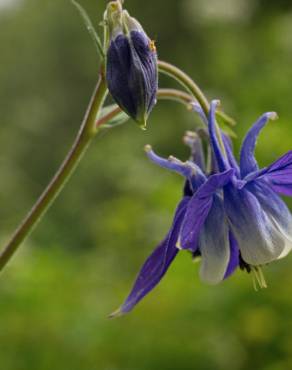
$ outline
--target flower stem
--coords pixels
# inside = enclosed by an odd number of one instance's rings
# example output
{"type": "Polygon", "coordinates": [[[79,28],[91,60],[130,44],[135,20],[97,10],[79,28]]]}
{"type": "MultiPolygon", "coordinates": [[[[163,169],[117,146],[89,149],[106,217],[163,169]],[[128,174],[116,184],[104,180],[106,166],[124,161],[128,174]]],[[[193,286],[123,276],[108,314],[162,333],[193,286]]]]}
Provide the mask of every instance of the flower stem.
{"type": "Polygon", "coordinates": [[[207,99],[201,90],[198,86],[188,75],[178,68],[169,63],[162,61],[158,60],[158,67],[160,72],[165,74],[175,79],[190,92],[197,100],[201,106],[207,116],[209,113],[209,107],[210,109],[209,103],[207,99]]]}
{"type": "MultiPolygon", "coordinates": [[[[168,89],[164,88],[166,89],[159,89],[157,93],[157,98],[160,100],[172,100],[180,103],[186,105],[187,109],[194,100],[193,97],[189,94],[179,90],[175,89],[168,89]]],[[[114,106],[112,110],[98,120],[97,121],[95,126],[96,128],[97,129],[108,122],[109,121],[117,116],[122,111],[120,107],[118,106],[114,106]]]]}
{"type": "MultiPolygon", "coordinates": [[[[165,74],[171,77],[177,81],[189,91],[197,100],[201,106],[206,116],[208,117],[209,113],[210,106],[208,101],[202,91],[199,87],[188,75],[178,68],[169,63],[158,60],[158,67],[160,72],[165,74]]],[[[221,149],[224,156],[227,157],[225,147],[222,139],[221,130],[216,122],[216,132],[221,149]]],[[[226,114],[225,117],[226,119],[226,114]]]]}
{"type": "MultiPolygon", "coordinates": [[[[173,78],[177,81],[183,86],[194,96],[201,106],[204,111],[207,116],[210,108],[208,100],[202,91],[196,83],[185,73],[181,70],[175,66],[169,63],[159,60],[158,63],[158,67],[160,72],[173,78]]],[[[231,126],[235,126],[235,121],[225,113],[222,111],[218,111],[217,114],[218,117],[221,117],[225,123],[231,126]]]]}
{"type": "Polygon", "coordinates": [[[93,94],[82,124],[72,147],[64,161],[49,184],[39,198],[35,204],[21,223],[6,246],[5,246],[0,254],[0,271],[3,269],[20,245],[40,220],[58,195],[69,178],[74,171],[81,158],[85,152],[96,133],[96,126],[95,128],[96,119],[104,102],[107,92],[107,88],[103,74],[101,71],[95,90],[93,94]]]}

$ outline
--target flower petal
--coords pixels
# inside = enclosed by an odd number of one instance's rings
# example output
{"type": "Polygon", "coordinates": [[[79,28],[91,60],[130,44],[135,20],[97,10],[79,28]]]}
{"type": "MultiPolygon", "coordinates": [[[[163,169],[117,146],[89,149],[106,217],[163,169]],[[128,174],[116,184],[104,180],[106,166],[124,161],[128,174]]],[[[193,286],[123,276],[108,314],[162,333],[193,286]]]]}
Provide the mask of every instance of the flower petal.
{"type": "Polygon", "coordinates": [[[226,151],[227,157],[230,167],[234,169],[235,170],[235,174],[238,178],[239,177],[240,171],[238,164],[234,156],[233,151],[232,143],[230,139],[227,135],[222,132],[222,137],[224,145],[226,151]]]}
{"type": "Polygon", "coordinates": [[[199,235],[203,225],[208,215],[212,205],[213,201],[213,196],[216,191],[221,188],[229,182],[234,173],[233,169],[224,172],[220,174],[216,174],[209,177],[205,184],[203,184],[193,196],[190,201],[188,205],[184,221],[182,227],[180,235],[178,244],[178,248],[184,249],[188,249],[194,252],[198,247],[199,235]]]}
{"type": "Polygon", "coordinates": [[[252,172],[258,170],[258,165],[254,155],[255,148],[257,139],[260,132],[262,130],[269,120],[278,118],[276,112],[269,112],[262,115],[255,123],[248,132],[243,142],[240,155],[240,161],[241,177],[243,178],[252,172]]]}
{"type": "Polygon", "coordinates": [[[198,165],[190,161],[182,162],[174,157],[170,157],[167,159],[161,157],[156,154],[148,144],[145,149],[148,158],[156,164],[163,168],[165,168],[178,173],[188,179],[193,191],[196,191],[198,187],[202,185],[206,181],[206,177],[198,165]]]}
{"type": "Polygon", "coordinates": [[[202,169],[202,171],[205,171],[205,161],[204,157],[202,141],[201,139],[196,132],[188,131],[187,131],[183,139],[185,144],[190,147],[191,151],[191,161],[192,161],[202,169]]]}
{"type": "Polygon", "coordinates": [[[229,230],[224,210],[222,199],[220,199],[218,195],[214,195],[212,206],[206,219],[199,238],[199,246],[202,259],[200,272],[200,276],[203,281],[212,284],[217,284],[223,280],[227,269],[230,257],[229,234],[229,230]]]}
{"type": "Polygon", "coordinates": [[[229,168],[228,161],[227,163],[226,159],[223,154],[218,141],[216,130],[216,109],[220,101],[214,100],[211,103],[208,123],[210,139],[211,143],[217,162],[220,171],[223,171],[229,168]]]}
{"type": "Polygon", "coordinates": [[[238,243],[242,258],[247,263],[254,266],[266,264],[278,258],[284,252],[286,243],[285,238],[281,232],[276,226],[274,220],[269,212],[266,211],[260,199],[251,191],[246,188],[239,190],[230,185],[224,189],[224,203],[226,212],[228,216],[231,229],[238,243]]]}
{"type": "MultiPolygon", "coordinates": [[[[270,181],[271,187],[278,193],[285,195],[292,196],[292,151],[290,151],[284,155],[272,164],[264,169],[253,174],[251,178],[253,180],[257,178],[264,178],[270,181]]],[[[250,180],[248,175],[248,180],[250,180]]]]}
{"type": "Polygon", "coordinates": [[[132,290],[124,303],[117,311],[110,315],[110,317],[115,317],[126,313],[132,310],[134,306],[158,284],[166,272],[178,252],[176,245],[180,227],[185,215],[186,207],[189,201],[190,197],[185,197],[180,203],[177,208],[172,226],[167,236],[148,258],[139,273],[132,290]]]}
{"type": "Polygon", "coordinates": [[[229,232],[229,236],[230,254],[229,263],[226,270],[224,278],[225,279],[232,275],[239,265],[239,251],[238,244],[232,232],[229,232]]]}
{"type": "Polygon", "coordinates": [[[250,189],[256,196],[267,215],[269,216],[274,224],[275,228],[279,231],[282,236],[285,243],[284,249],[278,258],[284,257],[291,251],[292,247],[292,216],[290,211],[283,200],[278,196],[268,183],[262,180],[259,180],[247,185],[247,189],[250,189]]]}
{"type": "MultiPolygon", "coordinates": [[[[239,174],[240,172],[239,167],[233,153],[232,143],[229,137],[221,130],[221,133],[223,141],[224,146],[226,151],[227,157],[230,167],[234,168],[235,170],[235,174],[239,174]]],[[[208,120],[203,110],[200,105],[196,102],[195,102],[191,104],[191,105],[194,111],[198,113],[204,123],[208,126],[208,120]]],[[[218,101],[213,101],[213,103],[215,107],[215,110],[218,103],[218,101]]],[[[215,122],[213,118],[213,124],[214,126],[212,128],[215,133],[215,122]]],[[[217,141],[217,145],[219,145],[218,142],[217,138],[215,137],[217,141]]],[[[216,132],[215,135],[216,137],[216,132]]]]}

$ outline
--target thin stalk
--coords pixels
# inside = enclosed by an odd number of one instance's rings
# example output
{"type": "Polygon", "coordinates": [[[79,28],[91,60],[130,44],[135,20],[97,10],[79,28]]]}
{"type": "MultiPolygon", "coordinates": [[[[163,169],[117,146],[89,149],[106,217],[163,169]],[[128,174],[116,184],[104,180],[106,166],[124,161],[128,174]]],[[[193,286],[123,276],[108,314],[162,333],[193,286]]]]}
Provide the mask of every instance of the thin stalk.
{"type": "Polygon", "coordinates": [[[93,94],[83,121],[72,147],[64,161],[49,184],[14,233],[11,239],[3,249],[0,255],[0,271],[3,269],[20,245],[40,220],[41,218],[52,204],[72,174],[96,133],[96,126],[95,128],[96,119],[104,102],[107,92],[107,88],[103,74],[104,73],[100,73],[99,79],[93,94]]]}
{"type": "Polygon", "coordinates": [[[157,94],[157,98],[161,100],[172,100],[184,104],[189,108],[191,103],[195,100],[192,95],[189,94],[179,90],[175,89],[174,89],[163,88],[159,89],[157,94]]]}
{"type": "MultiPolygon", "coordinates": [[[[165,74],[171,77],[177,81],[183,86],[194,96],[201,106],[207,117],[209,114],[210,106],[208,101],[202,91],[199,87],[188,75],[178,68],[169,63],[162,61],[158,61],[158,67],[160,72],[165,74]]],[[[221,130],[216,122],[216,132],[223,155],[227,158],[225,147],[222,139],[221,130]]]]}
{"type": "MultiPolygon", "coordinates": [[[[160,72],[174,79],[187,89],[196,99],[200,104],[205,113],[208,114],[210,106],[208,100],[202,91],[196,83],[185,73],[181,70],[175,66],[169,63],[159,60],[158,63],[159,72],[160,72]]],[[[235,121],[224,112],[219,110],[217,112],[217,116],[222,118],[225,122],[231,126],[235,126],[235,121]]]]}
{"type": "MultiPolygon", "coordinates": [[[[157,93],[157,98],[160,100],[171,100],[186,105],[187,108],[189,108],[190,103],[194,101],[194,99],[191,95],[179,90],[175,89],[159,89],[157,93]]],[[[95,126],[97,130],[100,126],[101,126],[117,116],[122,111],[120,107],[116,106],[114,108],[101,118],[97,121],[95,126]]]]}
{"type": "Polygon", "coordinates": [[[210,109],[209,103],[207,99],[200,88],[199,87],[189,76],[178,68],[174,66],[169,63],[162,61],[158,61],[158,67],[160,72],[165,74],[173,78],[177,81],[189,91],[198,101],[206,115],[210,114],[209,113],[209,107],[210,109]]]}

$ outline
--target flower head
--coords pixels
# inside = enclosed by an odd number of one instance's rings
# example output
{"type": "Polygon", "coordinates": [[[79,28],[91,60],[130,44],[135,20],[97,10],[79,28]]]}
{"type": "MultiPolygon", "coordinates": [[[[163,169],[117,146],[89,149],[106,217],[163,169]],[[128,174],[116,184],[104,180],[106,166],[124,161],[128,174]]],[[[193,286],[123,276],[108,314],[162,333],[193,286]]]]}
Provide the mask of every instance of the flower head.
{"type": "Polygon", "coordinates": [[[155,154],[150,146],[146,146],[145,150],[150,160],[162,167],[178,173],[186,179],[182,199],[177,207],[171,227],[165,238],[147,259],[139,273],[133,288],[125,302],[112,316],[115,316],[129,312],[136,304],[158,284],[181,248],[180,235],[183,224],[189,226],[187,220],[195,212],[201,213],[196,219],[196,224],[192,233],[192,238],[196,239],[196,248],[192,248],[193,256],[201,255],[202,261],[200,276],[203,280],[210,283],[216,283],[231,275],[239,264],[239,254],[236,242],[229,229],[224,213],[222,200],[217,190],[229,181],[233,173],[233,169],[207,177],[204,171],[205,166],[200,137],[193,133],[188,133],[184,141],[191,147],[192,155],[190,161],[182,162],[174,157],[162,158],[155,154]],[[194,206],[194,200],[197,196],[202,202],[202,208],[194,206]],[[215,223],[217,225],[216,229],[213,228],[215,223]],[[207,198],[207,204],[203,204],[207,198]],[[194,236],[200,235],[200,238],[194,236]]]}
{"type": "Polygon", "coordinates": [[[221,132],[216,130],[216,120],[215,115],[218,101],[212,101],[209,117],[206,117],[198,105],[194,106],[207,126],[209,135],[209,141],[213,154],[213,168],[207,173],[200,139],[193,133],[186,135],[185,141],[191,148],[192,156],[189,161],[183,162],[173,157],[166,159],[160,157],[154,153],[150,146],[145,147],[148,157],[155,163],[162,167],[178,173],[186,178],[183,197],[177,208],[172,225],[166,237],[145,262],[126,301],[114,315],[128,312],[147,294],[157,285],[180,250],[190,250],[194,257],[201,256],[200,276],[203,281],[213,284],[217,284],[232,274],[238,266],[253,273],[260,287],[266,287],[266,283],[260,266],[286,256],[292,248],[292,214],[278,194],[292,195],[292,150],[264,169],[259,168],[254,156],[254,151],[258,135],[269,120],[277,118],[275,113],[266,113],[254,124],[245,137],[241,150],[239,166],[234,156],[229,138],[221,132]]]}
{"type": "MultiPolygon", "coordinates": [[[[273,112],[264,113],[248,132],[243,142],[240,155],[239,166],[234,157],[230,145],[224,140],[226,156],[222,151],[215,130],[215,112],[218,101],[213,101],[211,105],[210,114],[207,120],[211,144],[217,163],[220,172],[233,168],[234,174],[230,182],[223,187],[224,209],[231,230],[237,242],[240,251],[241,265],[249,270],[253,269],[258,272],[261,266],[283,257],[289,253],[292,247],[292,217],[290,211],[278,194],[292,195],[292,151],[286,154],[269,166],[263,169],[259,169],[254,153],[256,142],[260,131],[264,128],[268,121],[278,116],[273,112]]],[[[264,288],[265,282],[260,275],[258,281],[264,288]]],[[[188,241],[188,234],[182,230],[184,241],[188,241]]],[[[189,246],[185,244],[186,249],[189,246]]]]}
{"type": "Polygon", "coordinates": [[[127,11],[122,9],[121,1],[111,1],[108,5],[105,17],[109,28],[110,40],[107,54],[106,77],[109,90],[113,98],[120,107],[130,116],[141,125],[145,127],[148,116],[156,102],[156,97],[158,85],[157,58],[156,48],[153,41],[150,40],[140,24],[136,19],[131,17],[127,11]]]}

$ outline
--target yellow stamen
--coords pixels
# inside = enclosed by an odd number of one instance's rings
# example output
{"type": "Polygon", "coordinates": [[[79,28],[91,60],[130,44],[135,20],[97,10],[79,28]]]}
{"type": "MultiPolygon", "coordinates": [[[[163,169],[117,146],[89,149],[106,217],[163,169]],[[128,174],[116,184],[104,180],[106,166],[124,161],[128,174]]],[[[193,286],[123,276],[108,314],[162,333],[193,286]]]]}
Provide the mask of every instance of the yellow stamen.
{"type": "Polygon", "coordinates": [[[267,284],[261,267],[259,266],[251,266],[251,269],[253,281],[253,285],[255,290],[258,291],[258,287],[261,289],[263,289],[267,288],[267,284]]]}
{"type": "Polygon", "coordinates": [[[155,40],[154,42],[154,40],[150,40],[149,43],[149,47],[152,52],[156,52],[155,40]]]}

